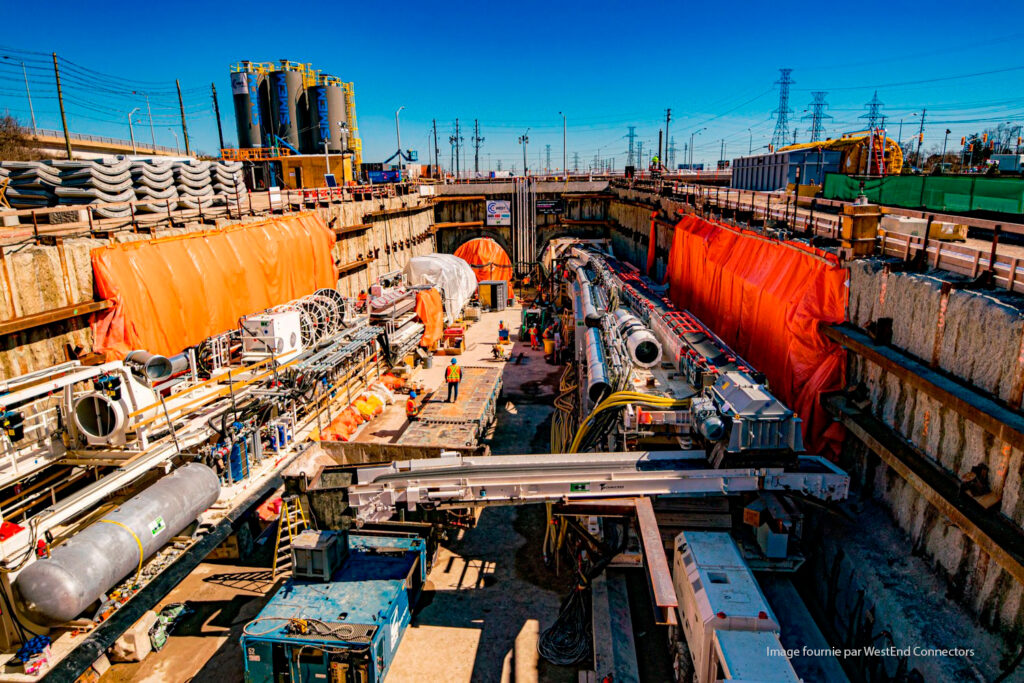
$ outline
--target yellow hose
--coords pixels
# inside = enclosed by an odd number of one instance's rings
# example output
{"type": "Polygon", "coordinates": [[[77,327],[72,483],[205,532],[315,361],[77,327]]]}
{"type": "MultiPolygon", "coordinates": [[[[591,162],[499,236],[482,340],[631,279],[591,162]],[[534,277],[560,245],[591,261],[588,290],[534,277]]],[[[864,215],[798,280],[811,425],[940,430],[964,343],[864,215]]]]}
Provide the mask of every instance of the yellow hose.
{"type": "Polygon", "coordinates": [[[611,394],[595,407],[580,426],[567,452],[576,453],[583,439],[586,435],[596,416],[605,410],[633,405],[642,405],[650,407],[669,409],[687,408],[690,404],[690,399],[679,400],[631,391],[620,391],[611,394]]]}

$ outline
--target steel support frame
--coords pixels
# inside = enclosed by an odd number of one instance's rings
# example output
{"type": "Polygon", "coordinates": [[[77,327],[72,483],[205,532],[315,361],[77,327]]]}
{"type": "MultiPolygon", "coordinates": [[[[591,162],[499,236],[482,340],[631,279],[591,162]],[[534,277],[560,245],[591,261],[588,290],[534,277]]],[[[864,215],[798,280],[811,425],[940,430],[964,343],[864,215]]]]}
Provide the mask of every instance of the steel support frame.
{"type": "Polygon", "coordinates": [[[361,523],[387,520],[401,508],[460,508],[653,495],[682,496],[728,495],[766,490],[788,491],[828,501],[845,500],[849,491],[849,475],[820,456],[800,456],[797,471],[771,466],[712,469],[707,463],[704,451],[555,454],[512,456],[458,456],[429,460],[397,461],[385,466],[358,469],[357,482],[349,488],[349,502],[361,523]]]}
{"type": "Polygon", "coordinates": [[[1019,582],[1024,583],[1024,531],[997,512],[987,510],[969,496],[961,493],[959,481],[913,447],[887,425],[872,415],[861,410],[842,395],[834,395],[823,400],[827,410],[857,438],[903,479],[929,503],[961,530],[988,555],[1019,582]]]}
{"type": "Polygon", "coordinates": [[[849,324],[835,325],[821,325],[819,329],[827,337],[852,352],[897,377],[901,381],[921,391],[1014,448],[1024,449],[1024,417],[993,399],[932,369],[925,364],[896,349],[876,344],[866,333],[849,324]]]}
{"type": "Polygon", "coordinates": [[[635,516],[639,533],[649,586],[656,610],[658,625],[674,625],[678,623],[677,617],[678,601],[674,588],[672,576],[655,514],[650,499],[646,497],[634,497],[632,498],[611,498],[569,501],[556,508],[556,513],[563,514],[604,516],[611,515],[635,516]]]}

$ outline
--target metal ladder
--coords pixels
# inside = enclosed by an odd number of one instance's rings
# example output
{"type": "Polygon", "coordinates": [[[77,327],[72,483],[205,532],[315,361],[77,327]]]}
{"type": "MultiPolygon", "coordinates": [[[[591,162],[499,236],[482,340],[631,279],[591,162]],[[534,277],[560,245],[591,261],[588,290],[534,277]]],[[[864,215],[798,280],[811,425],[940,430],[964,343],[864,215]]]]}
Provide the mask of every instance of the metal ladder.
{"type": "Polygon", "coordinates": [[[298,498],[294,496],[282,497],[282,502],[277,533],[272,571],[272,578],[276,579],[279,574],[291,571],[292,567],[291,547],[296,537],[302,530],[309,528],[298,498]]]}

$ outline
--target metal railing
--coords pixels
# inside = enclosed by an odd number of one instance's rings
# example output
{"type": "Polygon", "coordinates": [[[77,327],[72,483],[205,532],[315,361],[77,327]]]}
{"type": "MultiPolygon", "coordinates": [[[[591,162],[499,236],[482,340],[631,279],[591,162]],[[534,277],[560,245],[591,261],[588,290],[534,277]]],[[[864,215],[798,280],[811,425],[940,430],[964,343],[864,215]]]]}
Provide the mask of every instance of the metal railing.
{"type": "MultiPolygon", "coordinates": [[[[88,142],[92,142],[122,146],[128,148],[132,147],[131,141],[122,139],[78,133],[68,133],[69,139],[88,142]]],[[[49,129],[37,128],[32,132],[31,137],[34,138],[46,137],[61,140],[65,139],[63,131],[49,129]]],[[[142,142],[136,142],[136,148],[141,149],[177,153],[174,148],[158,145],[154,146],[148,143],[142,142]]]]}

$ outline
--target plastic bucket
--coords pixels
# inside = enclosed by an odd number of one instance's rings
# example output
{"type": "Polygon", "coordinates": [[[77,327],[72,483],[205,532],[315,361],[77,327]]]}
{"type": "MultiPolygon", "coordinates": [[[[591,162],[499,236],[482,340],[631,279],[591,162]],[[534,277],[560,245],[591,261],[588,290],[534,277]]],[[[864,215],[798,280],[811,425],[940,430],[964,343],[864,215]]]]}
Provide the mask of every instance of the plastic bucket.
{"type": "Polygon", "coordinates": [[[544,344],[544,354],[554,354],[554,340],[548,339],[543,340],[544,344]]]}

